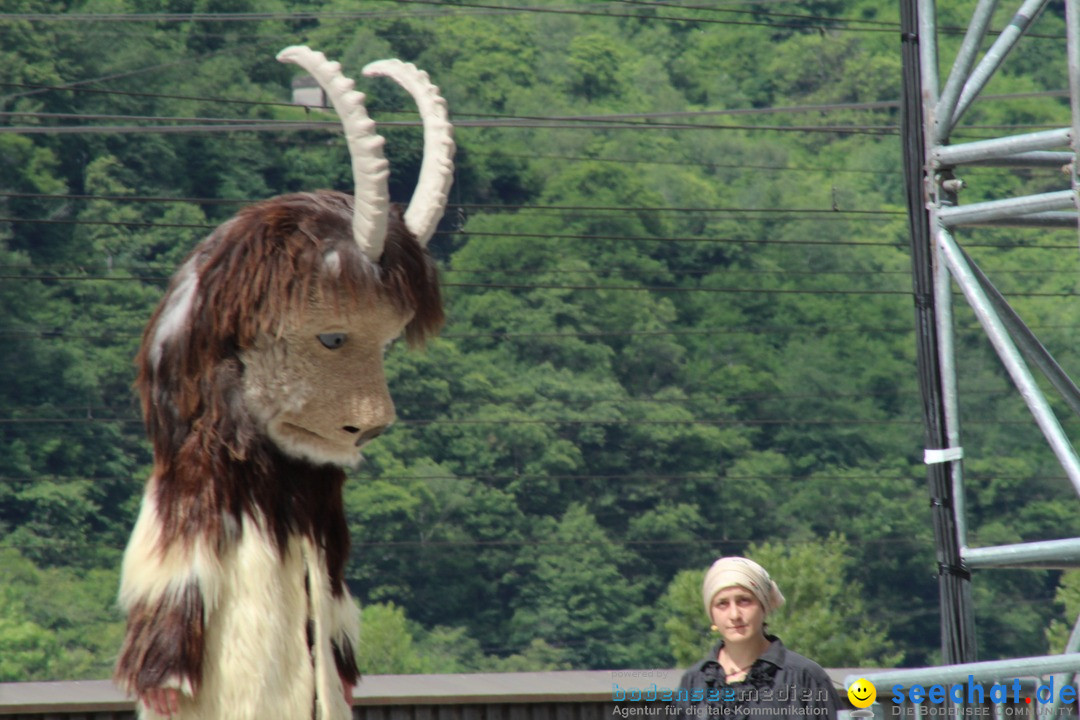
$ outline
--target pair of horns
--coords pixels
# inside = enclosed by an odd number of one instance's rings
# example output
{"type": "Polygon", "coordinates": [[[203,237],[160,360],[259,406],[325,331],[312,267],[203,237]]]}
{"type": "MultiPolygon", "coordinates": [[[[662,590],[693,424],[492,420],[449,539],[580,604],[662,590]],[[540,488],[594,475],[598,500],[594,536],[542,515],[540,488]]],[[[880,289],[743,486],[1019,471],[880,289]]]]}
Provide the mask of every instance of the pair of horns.
{"type": "MultiPolygon", "coordinates": [[[[383,154],[384,139],[376,133],[375,124],[367,114],[363,94],[354,90],[355,82],[342,74],[340,64],[326,59],[325,55],[306,46],[289,46],[276,55],[279,61],[297,64],[313,76],[327,95],[342,122],[351,159],[355,185],[354,236],[361,249],[375,263],[381,257],[385,243],[389,203],[388,180],[389,168],[383,154]]],[[[444,212],[452,180],[454,144],[445,101],[426,73],[396,58],[369,63],[361,72],[368,77],[389,77],[405,89],[416,101],[424,127],[424,153],[417,186],[404,216],[405,225],[416,237],[422,246],[426,246],[444,212]]]]}

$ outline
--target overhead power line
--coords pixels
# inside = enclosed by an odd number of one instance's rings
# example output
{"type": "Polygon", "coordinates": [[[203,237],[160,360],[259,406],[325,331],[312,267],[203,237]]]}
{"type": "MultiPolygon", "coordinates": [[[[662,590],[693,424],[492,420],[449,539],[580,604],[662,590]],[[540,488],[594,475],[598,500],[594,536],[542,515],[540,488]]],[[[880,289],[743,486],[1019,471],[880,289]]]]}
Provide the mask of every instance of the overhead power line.
{"type": "MultiPolygon", "coordinates": [[[[770,392],[750,393],[737,395],[699,394],[682,397],[631,397],[627,396],[609,397],[599,397],[587,396],[575,401],[563,401],[559,404],[565,409],[581,411],[594,409],[598,406],[619,406],[624,407],[647,406],[681,406],[699,404],[718,405],[737,405],[747,403],[769,403],[799,401],[820,401],[824,402],[903,397],[918,398],[920,393],[915,386],[908,390],[897,388],[879,391],[841,392],[798,392],[790,393],[770,392]]],[[[86,403],[68,405],[51,403],[32,406],[12,406],[4,409],[19,416],[31,416],[42,411],[61,412],[75,411],[88,416],[108,416],[129,411],[134,400],[133,396],[130,401],[111,406],[86,403]]],[[[974,388],[972,394],[983,397],[1012,397],[1014,393],[1008,389],[996,389],[974,388]]],[[[409,408],[454,407],[452,402],[414,400],[409,403],[409,408]]],[[[679,476],[691,480],[695,475],[679,476]]],[[[545,475],[544,477],[571,477],[545,475]]]]}
{"type": "MultiPolygon", "coordinates": [[[[433,342],[441,340],[528,340],[537,339],[639,337],[701,337],[788,334],[801,335],[856,334],[867,337],[894,334],[913,333],[913,328],[908,325],[901,326],[833,325],[814,323],[786,326],[772,325],[726,326],[709,329],[663,330],[612,329],[589,331],[547,331],[491,330],[483,332],[443,332],[433,342]]],[[[94,334],[70,332],[56,329],[0,328],[0,338],[29,338],[47,340],[68,339],[114,341],[118,338],[140,338],[141,332],[108,331],[94,334]]],[[[1074,324],[1030,325],[1031,330],[1073,331],[1077,328],[1074,324]]],[[[983,333],[981,326],[958,326],[958,332],[983,333]]]]}
{"type": "MultiPolygon", "coordinates": [[[[691,336],[758,335],[773,333],[813,334],[850,333],[865,335],[912,332],[912,327],[856,326],[830,326],[819,324],[809,324],[794,326],[762,326],[726,327],[707,330],[646,330],[616,329],[600,331],[560,331],[534,332],[513,330],[480,332],[444,332],[439,335],[439,339],[452,340],[464,339],[521,340],[544,338],[582,338],[691,336]]],[[[129,332],[75,333],[52,329],[0,329],[0,337],[17,338],[33,338],[46,340],[67,339],[110,341],[120,338],[139,338],[143,333],[129,332]]],[[[1072,329],[1073,326],[1053,326],[1059,329],[1066,328],[1072,329]]]]}
{"type": "MultiPolygon", "coordinates": [[[[879,209],[804,208],[725,207],[709,206],[590,205],[478,203],[447,203],[447,210],[461,209],[475,211],[510,212],[585,212],[625,214],[635,213],[715,214],[736,212],[759,213],[791,212],[813,214],[890,215],[899,217],[903,215],[902,211],[879,209]]],[[[268,198],[245,198],[241,199],[124,195],[81,195],[9,192],[0,191],[0,197],[89,201],[102,200],[113,202],[170,203],[238,205],[253,204],[264,201],[268,198]]]]}
{"type": "MultiPolygon", "coordinates": [[[[629,418],[599,418],[589,419],[567,418],[552,419],[534,418],[458,418],[398,419],[394,425],[403,427],[448,425],[457,427],[479,425],[483,426],[528,425],[590,426],[597,425],[628,426],[644,425],[669,426],[692,426],[701,425],[724,426],[771,426],[776,425],[809,426],[918,425],[922,422],[917,418],[905,419],[801,418],[797,419],[783,418],[755,419],[725,418],[659,419],[629,418]]],[[[134,417],[107,417],[99,418],[82,416],[75,417],[19,418],[0,418],[0,425],[23,425],[101,423],[142,423],[143,419],[134,417]]],[[[1010,424],[1007,420],[994,419],[995,423],[1010,424]]],[[[1016,423],[1029,424],[1029,420],[1016,423]]]]}
{"type": "MultiPolygon", "coordinates": [[[[458,288],[520,290],[554,290],[664,293],[749,294],[840,295],[872,295],[911,296],[912,290],[848,289],[744,288],[724,287],[642,286],[587,284],[578,285],[545,283],[483,283],[443,282],[442,287],[458,288]]],[[[0,274],[0,280],[23,280],[73,282],[91,281],[96,282],[165,282],[171,278],[164,276],[103,276],[81,275],[72,276],[0,274]]],[[[1073,293],[1015,293],[1016,296],[1071,297],[1073,293]]]]}
{"type": "MultiPolygon", "coordinates": [[[[735,108],[627,113],[608,113],[596,115],[563,115],[545,116],[504,113],[476,112],[454,107],[455,124],[463,118],[478,118],[516,120],[541,120],[586,122],[678,118],[811,113],[865,110],[892,111],[899,108],[899,100],[868,102],[852,102],[747,108],[735,108]]],[[[263,101],[227,98],[127,91],[25,83],[0,82],[0,87],[15,87],[39,90],[62,91],[131,97],[186,100],[207,103],[298,108],[304,107],[288,101],[263,101]]],[[[39,112],[10,113],[8,114],[35,117],[76,117],[80,119],[96,119],[116,117],[136,119],[148,119],[136,116],[107,116],[54,114],[39,112]]],[[[417,112],[411,108],[398,110],[383,107],[379,113],[413,116],[417,112]]],[[[203,118],[156,117],[149,119],[168,120],[198,120],[203,118]]],[[[321,113],[325,108],[305,108],[309,112],[321,113]]],[[[1016,96],[1028,98],[1033,93],[1023,93],[1016,96]]],[[[242,121],[243,117],[232,120],[242,121]]]]}
{"type": "MultiPolygon", "coordinates": [[[[577,548],[591,546],[607,547],[614,546],[628,546],[637,548],[639,554],[652,546],[660,546],[666,553],[671,546],[694,546],[711,545],[731,547],[746,545],[756,540],[750,539],[722,539],[696,536],[692,538],[635,540],[609,537],[602,540],[560,540],[549,537],[530,539],[510,539],[440,540],[436,539],[364,541],[354,538],[352,544],[353,548],[415,549],[439,553],[465,550],[474,551],[479,547],[556,547],[577,548]]],[[[4,546],[31,551],[67,549],[85,551],[88,547],[84,540],[57,539],[49,538],[38,543],[28,540],[6,541],[4,546]]],[[[921,548],[926,542],[916,537],[905,536],[893,538],[875,538],[871,539],[845,538],[848,546],[872,545],[877,546],[914,545],[921,548]]],[[[1009,599],[1010,604],[1025,603],[1038,604],[1044,606],[1055,599],[1049,596],[1035,599],[1009,599]]],[[[124,550],[124,544],[113,544],[98,543],[89,546],[98,549],[124,550]]],[[[518,651],[525,648],[502,646],[482,646],[488,652],[495,650],[518,651]]],[[[820,542],[815,539],[784,541],[786,545],[820,542]]],[[[580,646],[585,640],[573,642],[560,641],[560,646],[580,646]]],[[[927,610],[927,615],[937,610],[927,610]]]]}
{"type": "Polygon", "coordinates": [[[615,0],[621,4],[650,8],[661,7],[685,10],[695,10],[719,13],[773,17],[800,20],[815,23],[823,21],[867,25],[899,30],[900,24],[895,21],[878,21],[861,18],[853,18],[833,17],[792,13],[785,13],[755,9],[750,10],[721,7],[714,5],[689,5],[657,0],[615,0]]]}
{"type": "Polygon", "coordinates": [[[68,85],[58,85],[4,82],[0,82],[0,87],[14,87],[44,91],[60,91],[113,96],[185,100],[222,104],[234,104],[246,106],[271,106],[297,108],[297,104],[286,101],[265,101],[215,97],[127,91],[95,88],[75,87],[68,85]]]}
{"type": "MultiPolygon", "coordinates": [[[[584,481],[594,480],[628,482],[736,482],[759,481],[833,482],[857,480],[890,481],[916,480],[903,476],[856,472],[846,475],[814,474],[800,475],[780,473],[776,474],[732,475],[724,473],[674,474],[665,473],[557,474],[522,473],[518,474],[406,475],[369,475],[363,465],[357,474],[371,481],[388,481],[397,483],[412,481],[481,481],[504,484],[528,480],[584,481]]],[[[38,477],[0,477],[0,483],[25,483],[86,480],[95,481],[132,481],[132,476],[112,476],[94,475],[87,478],[49,475],[43,475],[38,477]]],[[[1067,480],[1066,476],[1034,476],[1028,475],[968,474],[969,478],[976,481],[1022,480],[1057,481],[1067,480]]]]}
{"type": "MultiPolygon", "coordinates": [[[[567,130],[716,131],[781,132],[890,136],[899,134],[899,126],[894,124],[882,125],[723,125],[707,124],[598,121],[522,120],[463,120],[454,121],[455,128],[464,130],[490,128],[567,130]]],[[[316,130],[340,131],[340,123],[313,121],[295,122],[271,120],[232,120],[211,119],[212,123],[202,124],[151,125],[56,125],[0,126],[0,134],[34,135],[75,134],[211,134],[225,132],[271,133],[316,130]]],[[[1060,124],[1031,124],[965,126],[957,129],[966,136],[981,137],[976,130],[1056,129],[1060,124]]],[[[419,121],[384,121],[381,126],[399,126],[420,127],[419,121]]]]}
{"type": "MultiPolygon", "coordinates": [[[[711,237],[634,237],[611,235],[573,235],[563,234],[479,232],[465,230],[449,232],[436,231],[436,234],[461,235],[468,237],[512,237],[542,240],[617,241],[621,242],[630,241],[672,243],[715,243],[724,244],[798,246],[889,247],[903,250],[905,246],[903,242],[823,239],[809,239],[787,240],[721,238],[711,237]]],[[[968,248],[981,248],[1047,250],[1076,250],[1076,243],[1057,245],[1039,243],[1034,245],[974,242],[967,242],[963,245],[968,248]]],[[[767,219],[771,222],[784,221],[803,221],[811,219],[815,222],[834,220],[852,221],[856,219],[863,222],[883,221],[887,218],[838,218],[842,213],[830,213],[816,217],[809,215],[805,217],[783,218],[767,217],[754,219],[767,219]]],[[[761,210],[732,210],[732,214],[774,212],[761,210]]],[[[802,213],[798,209],[780,212],[802,213]]],[[[826,211],[814,210],[822,213],[826,211]]]]}
{"type": "MultiPolygon", "coordinates": [[[[219,55],[231,53],[256,47],[264,43],[255,43],[247,46],[226,48],[194,56],[120,72],[112,73],[96,77],[70,81],[60,86],[64,89],[73,90],[87,84],[126,78],[180,65],[203,61],[219,55]]],[[[0,96],[0,106],[11,100],[40,93],[44,90],[35,89],[19,93],[4,96],[0,96]]],[[[4,14],[0,14],[1,21],[4,14]]]]}
{"type": "MultiPolygon", "coordinates": [[[[541,275],[564,276],[582,275],[604,279],[615,277],[622,279],[629,277],[667,275],[678,277],[702,277],[708,275],[719,277],[754,277],[758,276],[809,277],[837,276],[844,277],[856,277],[888,275],[910,277],[910,271],[869,268],[852,270],[816,269],[766,269],[718,267],[673,270],[614,265],[606,265],[596,268],[544,266],[506,268],[492,267],[440,267],[441,275],[463,275],[536,276],[541,275]]],[[[170,273],[177,268],[176,263],[107,261],[99,258],[84,260],[73,258],[69,263],[63,264],[0,264],[0,271],[20,271],[40,273],[83,273],[92,268],[106,268],[110,270],[155,270],[170,273]]],[[[988,270],[995,276],[1012,275],[1046,276],[1065,275],[1076,277],[1076,269],[1055,268],[1042,269],[1007,267],[996,267],[988,270]]],[[[148,280],[166,279],[168,275],[142,278],[148,280]]],[[[106,276],[126,279],[134,276],[106,276]]],[[[56,276],[44,275],[49,278],[56,276]]]]}
{"type": "Polygon", "coordinates": [[[121,114],[58,113],[41,112],[6,111],[8,112],[0,112],[0,118],[11,117],[26,117],[47,120],[51,119],[104,120],[135,120],[218,123],[227,124],[253,124],[276,125],[281,121],[273,119],[243,118],[189,117],[177,116],[152,116],[121,114]]]}
{"type": "MultiPolygon", "coordinates": [[[[615,18],[625,18],[654,21],[742,26],[751,26],[807,30],[809,23],[827,24],[832,23],[848,23],[841,27],[830,27],[826,29],[856,32],[887,33],[898,32],[892,27],[882,27],[874,21],[866,22],[837,19],[824,16],[798,16],[803,22],[767,22],[759,20],[733,20],[652,14],[608,12],[575,10],[529,6],[503,6],[455,0],[455,6],[460,7],[499,10],[507,12],[572,15],[615,18]],[[853,27],[856,22],[866,27],[853,27]]],[[[442,5],[441,0],[390,0],[397,3],[412,5],[442,5]]],[[[760,11],[753,14],[764,17],[775,16],[790,20],[790,14],[773,13],[769,11],[760,11]]]]}
{"type": "MultiPolygon", "coordinates": [[[[472,268],[442,267],[439,272],[443,275],[486,275],[525,276],[534,277],[538,275],[569,276],[580,275],[593,276],[604,279],[614,277],[623,278],[640,275],[653,276],[662,274],[683,277],[700,277],[708,275],[739,277],[752,276],[806,276],[810,277],[833,276],[855,277],[871,275],[882,275],[909,276],[909,271],[874,268],[855,270],[810,269],[800,270],[775,269],[771,270],[719,268],[690,269],[674,271],[615,265],[598,268],[562,267],[472,268]]],[[[130,263],[95,259],[84,262],[74,259],[68,264],[0,264],[0,271],[20,271],[40,273],[56,272],[72,274],[86,272],[92,268],[107,268],[111,270],[158,270],[170,273],[176,269],[176,264],[158,262],[130,263]]],[[[1027,269],[1018,270],[994,269],[993,274],[1004,274],[1075,275],[1075,271],[1062,269],[1043,271],[1027,269]]],[[[167,279],[168,275],[141,278],[148,280],[167,279]]],[[[135,276],[104,276],[128,279],[135,276]]],[[[47,278],[58,277],[51,275],[42,275],[47,278]]]]}
{"type": "MultiPolygon", "coordinates": [[[[873,398],[891,398],[899,396],[918,397],[918,390],[913,387],[909,390],[894,389],[862,392],[796,392],[792,393],[766,392],[731,395],[723,395],[715,393],[704,393],[680,397],[634,396],[616,396],[606,397],[584,396],[580,399],[560,401],[562,407],[575,410],[592,409],[599,405],[636,406],[678,406],[703,403],[712,405],[721,404],[759,403],[800,400],[824,400],[828,401],[873,398]]],[[[47,409],[51,411],[73,411],[94,414],[125,412],[131,409],[132,398],[128,401],[113,405],[103,405],[91,403],[60,404],[49,402],[40,405],[24,406],[7,406],[6,411],[25,416],[47,409]]],[[[454,405],[440,400],[414,401],[410,402],[410,408],[423,407],[443,407],[454,405]]],[[[978,393],[991,396],[1012,394],[1007,391],[994,390],[978,393]]]]}
{"type": "MultiPolygon", "coordinates": [[[[530,238],[545,240],[572,240],[638,242],[743,244],[787,245],[878,246],[901,248],[902,243],[887,241],[851,241],[827,239],[785,240],[758,240],[703,236],[699,237],[602,235],[591,235],[556,233],[530,233],[465,231],[454,230],[450,231],[435,231],[438,236],[464,236],[472,238],[505,237],[530,238]]],[[[713,210],[740,216],[751,214],[766,215],[760,218],[775,222],[810,220],[817,222],[843,219],[847,221],[875,221],[874,217],[860,217],[865,214],[891,215],[886,211],[879,213],[856,211],[828,211],[812,209],[778,209],[774,210],[729,208],[724,210],[713,210]],[[854,218],[837,217],[849,214],[856,214],[854,218]],[[782,217],[793,214],[800,217],[782,217]]],[[[206,232],[218,226],[202,223],[187,223],[140,221],[85,220],[62,218],[36,218],[0,217],[0,222],[32,224],[119,227],[162,228],[185,228],[206,232]]],[[[979,245],[967,244],[972,248],[979,245]]],[[[876,218],[880,221],[886,218],[876,218]]]]}
{"type": "MultiPolygon", "coordinates": [[[[706,130],[848,134],[895,135],[898,131],[898,125],[717,125],[713,124],[593,121],[482,119],[454,119],[455,129],[480,129],[489,128],[575,130],[699,131],[706,130]]],[[[340,122],[239,121],[229,123],[158,125],[100,125],[0,126],[0,133],[25,135],[44,134],[192,134],[230,132],[291,132],[305,130],[323,130],[340,131],[340,122]]],[[[381,126],[420,126],[419,121],[392,121],[380,123],[381,126]]]]}
{"type": "MultiPolygon", "coordinates": [[[[777,427],[782,426],[799,427],[856,426],[922,426],[922,420],[918,418],[765,418],[701,418],[679,419],[615,418],[498,418],[460,418],[398,419],[394,425],[399,428],[416,428],[436,426],[498,426],[672,426],[759,427],[777,427]]],[[[30,425],[41,426],[64,424],[142,424],[144,419],[133,417],[80,417],[0,418],[0,426],[30,425]]],[[[1030,426],[1030,419],[1009,420],[1000,418],[973,418],[966,421],[967,426],[991,425],[1030,426]]]]}
{"type": "Polygon", "coordinates": [[[400,17],[404,14],[399,11],[321,11],[259,12],[243,12],[139,13],[0,13],[0,20],[36,22],[115,23],[138,23],[142,22],[159,23],[188,22],[258,22],[272,20],[296,21],[301,20],[337,20],[360,19],[379,17],[400,17]]]}
{"type": "MultiPolygon", "coordinates": [[[[386,0],[398,5],[419,6],[436,6],[444,9],[443,15],[469,14],[476,10],[500,14],[547,14],[618,19],[632,19],[654,22],[672,22],[713,25],[753,26],[773,28],[807,29],[808,23],[827,24],[830,30],[857,32],[896,33],[896,29],[877,22],[830,18],[826,16],[794,16],[802,22],[767,22],[763,20],[738,20],[593,10],[589,9],[518,5],[500,5],[455,1],[452,12],[445,12],[447,5],[441,0],[386,0]]],[[[404,12],[374,11],[348,11],[195,13],[72,13],[58,14],[36,13],[0,13],[0,19],[40,22],[92,22],[96,23],[117,22],[254,22],[270,20],[335,20],[406,16],[404,12]]],[[[761,11],[754,14],[760,17],[777,17],[781,19],[791,19],[792,15],[761,11]]],[[[407,16],[412,16],[416,10],[410,10],[407,16]]]]}
{"type": "MultiPolygon", "coordinates": [[[[474,112],[466,109],[454,107],[455,117],[545,120],[616,120],[755,115],[787,114],[869,110],[878,111],[894,111],[900,108],[900,100],[887,100],[868,102],[840,102],[741,108],[729,108],[631,113],[608,113],[595,115],[539,116],[507,113],[474,112]]],[[[207,103],[262,107],[287,107],[297,109],[301,106],[289,101],[256,100],[208,96],[126,91],[83,87],[72,84],[57,85],[28,83],[0,82],[0,87],[32,89],[36,92],[57,91],[114,96],[185,100],[207,103]]],[[[1070,94],[1067,89],[981,95],[979,101],[1028,100],[1043,97],[1067,98],[1070,94]]],[[[414,116],[416,111],[412,108],[400,109],[382,108],[380,113],[414,116]]],[[[324,108],[304,108],[311,112],[318,112],[324,108]]]]}

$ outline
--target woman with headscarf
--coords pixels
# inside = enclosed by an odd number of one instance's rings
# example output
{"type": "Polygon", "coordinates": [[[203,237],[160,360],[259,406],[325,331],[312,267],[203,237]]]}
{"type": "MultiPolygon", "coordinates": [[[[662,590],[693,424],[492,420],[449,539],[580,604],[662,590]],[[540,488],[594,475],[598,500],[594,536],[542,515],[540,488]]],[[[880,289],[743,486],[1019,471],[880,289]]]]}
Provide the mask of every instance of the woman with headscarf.
{"type": "Polygon", "coordinates": [[[762,566],[747,558],[725,557],[717,560],[706,573],[703,585],[703,598],[706,613],[721,638],[707,657],[686,671],[676,694],[675,706],[678,715],[690,717],[725,716],[818,717],[834,719],[840,706],[839,697],[829,677],[817,663],[786,648],[779,638],[767,632],[765,618],[784,604],[785,600],[777,585],[762,566]]]}

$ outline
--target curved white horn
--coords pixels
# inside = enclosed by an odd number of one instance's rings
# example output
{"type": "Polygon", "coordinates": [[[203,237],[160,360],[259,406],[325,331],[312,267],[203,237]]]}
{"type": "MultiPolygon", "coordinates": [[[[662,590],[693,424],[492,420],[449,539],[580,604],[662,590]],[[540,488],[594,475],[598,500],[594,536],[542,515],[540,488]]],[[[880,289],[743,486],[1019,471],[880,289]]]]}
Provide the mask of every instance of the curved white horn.
{"type": "Polygon", "coordinates": [[[405,224],[417,238],[422,246],[426,246],[446,208],[449,190],[453,180],[453,160],[455,145],[452,136],[452,126],[448,119],[447,105],[436,86],[431,83],[427,73],[417,69],[415,65],[394,59],[371,62],[361,71],[368,77],[381,76],[391,78],[409,92],[416,102],[422,118],[424,130],[424,153],[417,185],[404,217],[405,224]]]}
{"type": "Polygon", "coordinates": [[[389,169],[382,150],[385,140],[375,132],[375,123],[368,117],[364,104],[365,95],[354,90],[355,81],[342,75],[340,63],[326,60],[325,55],[306,46],[289,46],[277,54],[278,61],[298,64],[314,77],[330,99],[342,123],[351,158],[355,187],[355,205],[353,219],[353,231],[356,241],[365,254],[375,263],[382,255],[386,234],[389,201],[388,182],[389,169]]]}

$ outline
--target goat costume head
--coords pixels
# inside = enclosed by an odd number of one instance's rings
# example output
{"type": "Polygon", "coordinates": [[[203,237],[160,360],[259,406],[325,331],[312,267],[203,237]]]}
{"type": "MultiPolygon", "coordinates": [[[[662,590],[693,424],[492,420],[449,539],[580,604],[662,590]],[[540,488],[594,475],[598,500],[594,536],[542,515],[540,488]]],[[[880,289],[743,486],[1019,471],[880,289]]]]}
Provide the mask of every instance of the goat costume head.
{"type": "Polygon", "coordinates": [[[364,97],[340,71],[340,65],[305,47],[289,47],[277,59],[298,64],[317,79],[342,120],[354,170],[355,195],[325,190],[277,197],[244,208],[201,242],[178,270],[143,335],[137,383],[155,464],[124,561],[120,600],[128,615],[127,635],[115,670],[118,683],[144,700],[151,718],[151,696],[162,689],[184,693],[180,717],[299,717],[317,703],[323,718],[345,717],[340,691],[356,680],[354,606],[343,581],[349,541],[342,501],[343,467],[357,464],[362,444],[378,434],[395,418],[383,371],[383,351],[402,333],[414,345],[438,330],[444,320],[436,271],[426,247],[444,210],[451,181],[454,146],[445,103],[425,73],[395,59],[368,64],[363,74],[393,78],[416,99],[424,124],[424,156],[416,190],[405,214],[389,204],[383,144],[364,108],[364,97]],[[290,677],[281,698],[264,691],[290,677]]]}
{"type": "Polygon", "coordinates": [[[281,196],[243,209],[204,240],[181,267],[146,330],[139,358],[139,390],[157,461],[168,464],[194,435],[203,447],[222,442],[236,458],[245,458],[257,436],[266,435],[286,454],[316,463],[356,464],[360,445],[393,421],[393,408],[383,378],[382,350],[402,332],[414,343],[438,329],[443,319],[436,272],[425,248],[443,212],[452,174],[453,143],[444,102],[422,71],[394,59],[367,65],[364,75],[392,77],[416,98],[424,121],[425,153],[417,189],[403,218],[388,202],[388,165],[382,154],[382,139],[364,110],[364,97],[340,71],[340,65],[305,47],[289,47],[277,59],[301,65],[321,83],[342,120],[352,160],[356,186],[354,198],[328,191],[281,196]]]}

